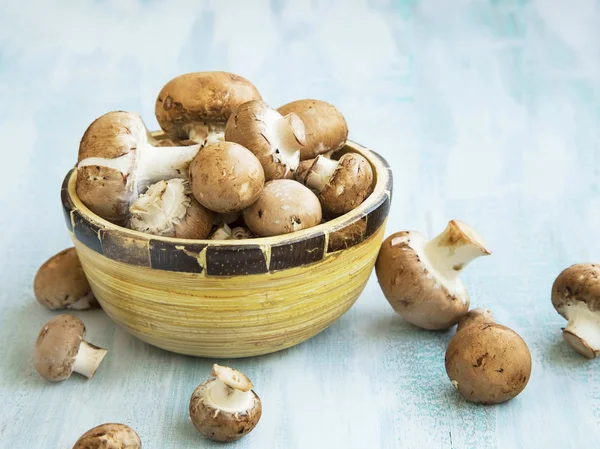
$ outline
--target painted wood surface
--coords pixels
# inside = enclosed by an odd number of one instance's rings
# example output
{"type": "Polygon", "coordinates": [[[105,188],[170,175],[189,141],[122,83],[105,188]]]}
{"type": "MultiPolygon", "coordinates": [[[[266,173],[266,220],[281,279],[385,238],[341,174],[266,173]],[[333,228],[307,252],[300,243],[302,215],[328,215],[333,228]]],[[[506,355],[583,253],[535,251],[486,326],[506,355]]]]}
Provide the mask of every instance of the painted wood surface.
{"type": "Polygon", "coordinates": [[[355,306],[327,330],[300,346],[267,356],[236,360],[234,365],[249,375],[263,401],[263,416],[256,430],[232,448],[591,448],[600,445],[600,365],[576,355],[562,340],[560,329],[565,323],[550,305],[550,286],[560,270],[575,262],[600,260],[600,195],[600,3],[590,0],[567,2],[555,0],[291,1],[27,1],[0,0],[0,146],[4,160],[0,249],[4,261],[0,273],[0,448],[70,448],[79,435],[101,422],[124,422],[138,430],[146,448],[169,449],[216,447],[196,433],[186,414],[192,390],[208,375],[213,360],[174,355],[142,343],[114,325],[102,311],[75,313],[87,323],[89,340],[111,351],[91,382],[78,377],[51,385],[37,375],[32,364],[33,343],[42,324],[56,314],[36,304],[31,289],[34,273],[45,259],[69,245],[58,194],[63,176],[74,165],[79,138],[92,119],[112,109],[137,110],[154,129],[153,102],[164,82],[183,72],[215,69],[236,72],[252,80],[274,107],[299,98],[317,98],[337,104],[348,120],[351,138],[381,153],[394,168],[395,186],[388,231],[414,229],[429,235],[442,230],[448,219],[459,218],[473,225],[486,239],[494,255],[474,262],[464,274],[474,306],[493,307],[499,321],[515,329],[528,342],[534,361],[531,383],[517,399],[497,407],[472,406],[456,396],[443,369],[444,350],[453,332],[420,332],[393,314],[373,276],[355,306]]]}

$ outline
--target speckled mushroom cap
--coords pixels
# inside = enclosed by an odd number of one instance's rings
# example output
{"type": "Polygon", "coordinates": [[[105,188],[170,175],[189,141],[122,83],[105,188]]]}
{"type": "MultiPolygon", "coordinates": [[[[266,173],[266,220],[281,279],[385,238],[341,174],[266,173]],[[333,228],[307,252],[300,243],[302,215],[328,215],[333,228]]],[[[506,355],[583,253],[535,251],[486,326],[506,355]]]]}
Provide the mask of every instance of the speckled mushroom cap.
{"type": "Polygon", "coordinates": [[[495,322],[492,311],[489,309],[477,308],[471,310],[466,314],[459,319],[456,331],[458,332],[467,327],[474,324],[491,323],[495,322]]]}
{"type": "Polygon", "coordinates": [[[36,342],[34,352],[34,365],[38,373],[47,380],[54,381],[59,381],[64,380],[70,377],[73,371],[73,365],[79,350],[80,345],[85,335],[85,327],[83,322],[75,316],[63,314],[55,317],[47,322],[42,328],[36,342]]]}
{"type": "Polygon", "coordinates": [[[321,224],[322,215],[321,206],[318,199],[311,190],[296,181],[284,179],[267,181],[257,201],[243,212],[244,220],[251,231],[260,236],[271,236],[289,233],[321,224]]]}
{"type": "Polygon", "coordinates": [[[241,210],[252,204],[258,197],[264,185],[264,171],[259,161],[254,154],[244,147],[233,142],[218,142],[206,146],[196,155],[189,168],[189,176],[191,189],[194,196],[202,205],[213,211],[221,213],[229,213],[241,210]]]}
{"type": "Polygon", "coordinates": [[[100,425],[89,430],[80,437],[75,444],[72,449],[141,449],[142,445],[141,441],[137,433],[130,427],[123,424],[109,423],[100,425]]]}
{"type": "MultiPolygon", "coordinates": [[[[148,138],[148,132],[140,116],[133,113],[122,111],[115,111],[103,115],[95,120],[86,130],[81,140],[78,157],[78,163],[85,159],[94,158],[114,159],[128,154],[136,149],[140,140],[148,138]]],[[[130,198],[126,188],[127,182],[127,175],[114,168],[100,165],[87,165],[78,168],[77,187],[77,195],[86,206],[93,212],[110,221],[119,222],[127,216],[130,198]]]]}
{"type": "Polygon", "coordinates": [[[294,112],[301,118],[305,125],[306,131],[306,143],[301,150],[300,159],[303,160],[313,158],[320,154],[340,149],[345,144],[348,134],[348,129],[346,121],[340,111],[332,105],[323,101],[311,99],[304,99],[291,102],[277,109],[283,116],[294,112]]]}
{"type": "MultiPolygon", "coordinates": [[[[334,171],[330,178],[324,185],[318,194],[319,199],[321,202],[324,212],[331,215],[340,215],[348,212],[352,210],[362,203],[367,196],[372,192],[373,176],[372,168],[369,163],[363,156],[353,153],[347,153],[340,158],[334,171]]],[[[311,179],[314,174],[309,168],[305,181],[308,186],[312,188],[311,179]]],[[[313,165],[317,165],[324,156],[318,156],[313,165]]]]}
{"type": "Polygon", "coordinates": [[[67,308],[83,309],[100,307],[93,293],[85,275],[75,248],[72,247],[64,250],[53,256],[40,267],[35,277],[33,286],[36,299],[39,303],[52,310],[67,308]]]}
{"type": "Polygon", "coordinates": [[[496,404],[508,401],[516,396],[526,387],[531,375],[532,362],[530,352],[525,342],[517,333],[505,326],[493,323],[478,323],[464,328],[453,337],[448,346],[445,357],[445,365],[447,374],[453,385],[464,398],[471,402],[486,404],[496,404]]]}
{"type": "Polygon", "coordinates": [[[261,96],[255,86],[243,77],[228,72],[196,72],[182,75],[170,80],[161,90],[156,100],[155,111],[156,117],[161,127],[167,134],[176,136],[177,139],[183,140],[190,137],[189,132],[192,127],[199,125],[209,125],[216,128],[223,128],[232,113],[238,105],[251,100],[260,100],[261,96]]]}

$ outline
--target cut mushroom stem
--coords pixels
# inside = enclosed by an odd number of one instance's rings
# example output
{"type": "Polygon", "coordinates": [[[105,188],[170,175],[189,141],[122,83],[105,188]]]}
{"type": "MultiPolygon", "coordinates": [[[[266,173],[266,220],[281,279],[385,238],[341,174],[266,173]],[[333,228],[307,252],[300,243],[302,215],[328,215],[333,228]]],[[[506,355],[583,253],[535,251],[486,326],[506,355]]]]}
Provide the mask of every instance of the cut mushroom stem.
{"type": "Polygon", "coordinates": [[[215,377],[215,381],[212,385],[207,396],[207,402],[215,408],[232,413],[238,413],[243,412],[253,406],[254,396],[251,391],[253,384],[245,375],[238,371],[228,367],[220,366],[215,364],[211,372],[211,376],[215,377]]]}
{"type": "Polygon", "coordinates": [[[89,343],[84,340],[83,339],[79,347],[79,351],[76,356],[73,363],[73,371],[82,375],[90,379],[93,377],[100,364],[107,353],[107,349],[100,348],[89,343]]]}
{"type": "Polygon", "coordinates": [[[578,352],[588,358],[593,359],[600,353],[600,318],[597,312],[591,311],[586,304],[577,304],[570,307],[568,311],[568,323],[563,332],[563,336],[566,342],[578,352]]]}
{"type": "Polygon", "coordinates": [[[227,240],[231,239],[232,234],[232,230],[231,229],[228,225],[227,223],[221,223],[223,224],[219,225],[210,238],[212,240],[227,240]]]}
{"type": "Polygon", "coordinates": [[[429,262],[441,275],[450,279],[455,279],[459,274],[470,262],[478,257],[491,254],[482,238],[468,225],[459,221],[451,220],[443,232],[425,244],[423,251],[429,262]]]}
{"type": "Polygon", "coordinates": [[[306,176],[305,183],[308,187],[320,192],[328,185],[338,166],[338,162],[319,155],[314,161],[313,165],[310,168],[306,176]]]}

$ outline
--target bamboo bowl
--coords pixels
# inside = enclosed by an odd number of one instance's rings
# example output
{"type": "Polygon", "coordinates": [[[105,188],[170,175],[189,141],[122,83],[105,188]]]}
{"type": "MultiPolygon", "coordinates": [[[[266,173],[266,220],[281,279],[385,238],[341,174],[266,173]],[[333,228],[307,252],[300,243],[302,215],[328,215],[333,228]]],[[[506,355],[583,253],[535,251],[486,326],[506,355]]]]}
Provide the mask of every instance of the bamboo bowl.
{"type": "Polygon", "coordinates": [[[77,173],[74,168],[67,174],[60,192],[67,226],[94,294],[109,317],[133,335],[150,344],[176,353],[216,358],[253,356],[273,352],[296,345],[324,330],[352,306],[364,288],[372,271],[384,233],[391,199],[392,177],[388,164],[379,156],[352,141],[342,151],[360,153],[369,160],[374,170],[374,191],[357,209],[324,224],[288,235],[239,241],[185,240],[149,235],[114,225],[91,212],[77,197],[75,188],[77,173]]]}

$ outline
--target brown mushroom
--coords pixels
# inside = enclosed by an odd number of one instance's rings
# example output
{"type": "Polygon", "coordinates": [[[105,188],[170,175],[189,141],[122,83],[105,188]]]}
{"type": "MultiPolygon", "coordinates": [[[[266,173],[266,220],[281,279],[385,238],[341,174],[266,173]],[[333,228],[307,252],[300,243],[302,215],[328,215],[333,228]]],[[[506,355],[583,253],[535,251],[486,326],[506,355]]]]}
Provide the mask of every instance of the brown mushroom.
{"type": "Polygon", "coordinates": [[[434,330],[446,329],[456,324],[461,317],[467,313],[469,306],[469,294],[459,276],[464,267],[474,259],[481,256],[491,254],[484,242],[471,227],[461,222],[452,220],[441,234],[429,241],[418,232],[411,231],[399,232],[391,235],[383,242],[376,263],[376,272],[379,283],[386,298],[395,311],[407,321],[422,328],[434,330]]]}
{"type": "Polygon", "coordinates": [[[595,264],[587,263],[573,265],[561,272],[554,282],[552,289],[552,303],[558,313],[568,321],[567,325],[563,330],[563,338],[578,353],[590,359],[594,359],[600,352],[600,266],[595,264]]]}
{"type": "Polygon", "coordinates": [[[178,76],[167,83],[160,92],[156,100],[155,109],[156,118],[161,127],[170,138],[177,141],[191,140],[201,144],[212,143],[223,139],[224,128],[230,116],[237,106],[251,100],[261,100],[261,96],[254,85],[244,78],[235,74],[224,72],[196,72],[178,76]]]}
{"type": "Polygon", "coordinates": [[[331,160],[321,155],[317,156],[310,168],[300,175],[306,185],[316,192],[325,212],[329,214],[338,215],[346,213],[352,210],[362,203],[372,190],[373,174],[371,166],[367,160],[359,154],[353,153],[347,153],[338,160],[331,160]]]}
{"type": "Polygon", "coordinates": [[[276,179],[291,178],[299,163],[300,150],[305,141],[304,125],[296,114],[289,114],[284,116],[261,101],[250,101],[239,106],[230,117],[225,129],[225,140],[237,143],[247,148],[255,154],[264,168],[266,181],[276,179]]]}
{"type": "Polygon", "coordinates": [[[173,147],[159,147],[152,145],[156,142],[149,134],[142,120],[137,114],[121,111],[106,113],[94,121],[87,129],[80,143],[77,170],[77,180],[76,189],[78,197],[90,210],[106,220],[121,224],[128,218],[130,204],[153,183],[166,179],[186,177],[189,164],[200,148],[200,145],[173,147]]]}
{"type": "Polygon", "coordinates": [[[189,170],[190,183],[193,195],[201,204],[213,211],[221,213],[229,213],[241,210],[252,204],[259,196],[264,184],[264,171],[258,159],[248,150],[242,146],[232,142],[219,142],[205,146],[194,159],[190,165],[189,170]]]}
{"type": "Polygon", "coordinates": [[[187,182],[178,178],[165,181],[160,181],[150,186],[147,191],[131,204],[130,211],[129,228],[151,234],[186,239],[203,239],[208,236],[212,227],[213,213],[205,208],[193,198],[187,182]]]}
{"type": "Polygon", "coordinates": [[[72,372],[76,372],[90,379],[92,378],[106,354],[107,350],[93,345],[84,340],[85,332],[85,327],[82,321],[75,316],[63,314],[48,321],[42,328],[35,344],[34,357],[34,365],[38,373],[47,380],[56,382],[65,380],[71,376],[72,372]]]}
{"type": "Polygon", "coordinates": [[[92,291],[83,269],[75,248],[68,248],[53,256],[40,267],[35,277],[33,287],[35,296],[38,302],[51,310],[62,309],[84,310],[100,307],[92,291]]]}
{"type": "Polygon", "coordinates": [[[252,431],[259,422],[262,412],[262,405],[260,399],[253,390],[252,382],[242,373],[234,369],[214,364],[211,373],[211,378],[198,386],[194,391],[191,398],[189,408],[190,417],[197,430],[208,438],[217,441],[227,442],[237,440],[252,431]]]}
{"type": "Polygon", "coordinates": [[[488,313],[478,312],[466,318],[456,334],[451,340],[446,351],[445,360],[446,371],[454,387],[467,401],[485,404],[496,404],[505,402],[517,396],[526,386],[530,378],[532,365],[531,354],[526,344],[518,334],[507,327],[495,323],[488,313]]]}
{"type": "Polygon", "coordinates": [[[466,314],[459,319],[456,331],[458,332],[464,328],[471,325],[475,324],[488,323],[495,323],[492,311],[489,309],[476,308],[471,310],[466,314]]]}
{"type": "Polygon", "coordinates": [[[244,221],[253,233],[264,237],[285,234],[312,227],[320,224],[322,216],[321,206],[317,197],[308,188],[293,180],[282,179],[267,182],[257,201],[249,207],[243,211],[244,221]]]}
{"type": "Polygon", "coordinates": [[[130,427],[124,424],[110,423],[106,423],[95,427],[84,433],[76,442],[72,449],[141,449],[142,445],[141,441],[137,433],[130,427]]]}
{"type": "Polygon", "coordinates": [[[311,99],[304,99],[291,102],[278,108],[279,113],[286,115],[293,113],[297,114],[304,123],[306,130],[306,144],[301,148],[300,159],[302,160],[311,159],[322,153],[332,152],[337,150],[344,146],[348,135],[348,129],[347,124],[343,116],[336,107],[330,104],[322,101],[311,99]]]}

